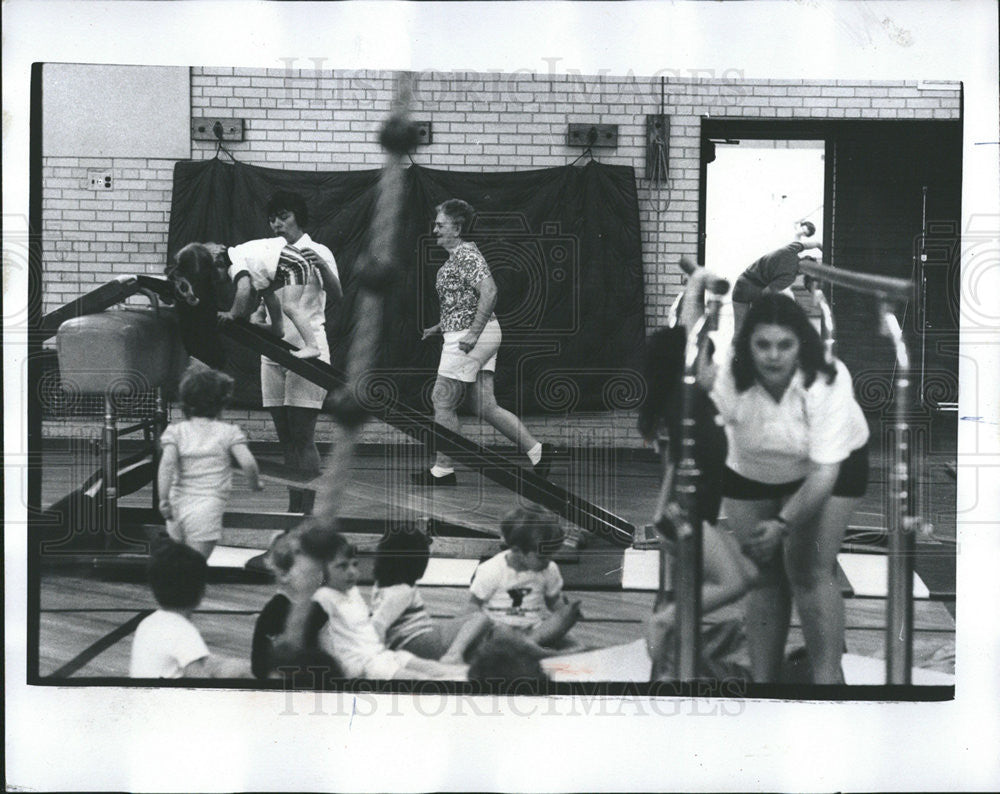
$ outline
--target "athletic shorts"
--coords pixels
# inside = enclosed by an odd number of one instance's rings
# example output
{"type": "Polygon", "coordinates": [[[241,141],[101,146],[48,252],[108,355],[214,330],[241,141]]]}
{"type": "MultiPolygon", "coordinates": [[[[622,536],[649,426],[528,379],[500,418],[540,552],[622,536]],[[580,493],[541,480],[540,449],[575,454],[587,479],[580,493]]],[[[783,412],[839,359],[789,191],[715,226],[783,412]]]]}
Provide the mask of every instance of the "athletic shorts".
{"type": "MultiPolygon", "coordinates": [[[[796,492],[803,485],[804,479],[784,483],[774,484],[764,483],[744,477],[726,466],[723,474],[722,495],[727,498],[742,500],[782,499],[796,492]]],[[[853,452],[841,463],[838,477],[831,495],[843,497],[859,497],[865,494],[867,487],[869,470],[868,449],[867,444],[853,452]]]]}
{"type": "Polygon", "coordinates": [[[405,667],[415,658],[412,653],[402,650],[384,650],[367,661],[364,666],[363,673],[365,678],[384,680],[392,679],[398,671],[405,667]]]}
{"type": "Polygon", "coordinates": [[[487,323],[474,348],[467,353],[461,352],[458,342],[467,334],[467,330],[444,332],[444,340],[438,372],[439,375],[455,380],[470,383],[475,382],[480,371],[495,372],[497,354],[502,338],[500,326],[497,320],[493,319],[487,323]]]}
{"type": "MultiPolygon", "coordinates": [[[[284,406],[317,409],[322,409],[327,390],[278,364],[269,359],[262,358],[260,371],[262,402],[264,408],[280,407],[284,406]]],[[[329,354],[319,357],[325,363],[329,363],[329,354]]]]}
{"type": "Polygon", "coordinates": [[[179,543],[194,542],[217,542],[222,538],[223,516],[226,505],[226,499],[209,496],[191,496],[185,497],[171,496],[171,507],[174,518],[166,521],[166,531],[171,538],[179,543]]]}

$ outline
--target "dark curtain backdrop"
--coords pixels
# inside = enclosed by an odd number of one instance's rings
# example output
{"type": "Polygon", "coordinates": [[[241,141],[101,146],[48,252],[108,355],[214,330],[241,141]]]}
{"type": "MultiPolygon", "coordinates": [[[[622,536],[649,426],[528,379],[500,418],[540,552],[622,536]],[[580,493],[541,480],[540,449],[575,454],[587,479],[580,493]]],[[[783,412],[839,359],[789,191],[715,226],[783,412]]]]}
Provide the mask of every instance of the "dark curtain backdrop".
{"type": "MultiPolygon", "coordinates": [[[[589,162],[586,166],[503,173],[452,172],[412,166],[407,169],[401,241],[401,274],[389,293],[379,365],[409,403],[429,409],[429,394],[440,351],[440,336],[420,342],[421,329],[437,322],[438,308],[433,279],[447,252],[436,246],[430,234],[437,204],[453,196],[470,202],[479,212],[467,238],[479,245],[500,288],[497,312],[504,334],[496,376],[497,400],[517,413],[555,413],[636,407],[644,391],[639,373],[645,334],[643,281],[638,206],[633,168],[589,162]]],[[[355,324],[352,311],[358,287],[357,266],[373,217],[378,171],[310,172],[272,169],[212,160],[176,164],[168,246],[169,257],[192,240],[233,244],[271,235],[264,210],[269,195],[277,189],[295,190],[305,198],[311,215],[305,230],[334,252],[344,289],[343,301],[328,301],[327,328],[334,364],[342,369],[355,324]]],[[[228,371],[237,379],[237,405],[260,407],[258,355],[223,339],[228,371]]]]}
{"type": "MultiPolygon", "coordinates": [[[[834,177],[837,200],[831,257],[833,265],[896,278],[918,278],[919,246],[924,215],[923,188],[927,189],[926,217],[927,221],[926,317],[921,317],[921,302],[910,304],[900,319],[914,367],[925,369],[910,397],[920,402],[922,383],[928,401],[958,401],[958,327],[960,290],[953,280],[958,273],[958,221],[961,217],[962,127],[960,122],[924,122],[872,123],[837,138],[834,177]],[[925,321],[925,340],[920,334],[925,321]]],[[[837,331],[838,353],[857,380],[859,394],[866,408],[885,409],[895,367],[893,349],[884,336],[872,331],[879,311],[877,298],[834,288],[832,304],[837,331]]]]}

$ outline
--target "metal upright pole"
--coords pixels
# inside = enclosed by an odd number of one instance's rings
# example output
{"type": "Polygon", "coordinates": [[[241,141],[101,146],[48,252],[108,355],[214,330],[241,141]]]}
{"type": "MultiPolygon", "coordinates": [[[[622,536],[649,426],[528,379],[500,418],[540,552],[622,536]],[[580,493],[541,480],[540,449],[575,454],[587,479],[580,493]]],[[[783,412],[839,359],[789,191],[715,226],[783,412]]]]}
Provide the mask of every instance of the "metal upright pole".
{"type": "Polygon", "coordinates": [[[882,333],[892,341],[896,354],[894,421],[888,452],[890,467],[890,487],[887,508],[888,552],[888,586],[886,632],[886,679],[889,684],[910,684],[912,668],[913,610],[913,564],[916,541],[915,532],[919,524],[913,508],[915,503],[910,463],[911,453],[911,432],[908,421],[911,364],[903,333],[892,307],[904,302],[913,302],[913,281],[859,273],[803,261],[799,267],[809,277],[878,297],[882,333]]]}
{"type": "Polygon", "coordinates": [[[146,432],[145,442],[150,446],[154,470],[154,475],[152,481],[152,506],[154,510],[158,510],[159,500],[159,483],[155,472],[158,471],[160,454],[159,445],[159,439],[167,425],[167,416],[166,405],[163,395],[163,387],[157,387],[155,393],[155,402],[154,415],[148,426],[150,430],[146,432]]]}
{"type": "Polygon", "coordinates": [[[920,372],[920,387],[919,391],[920,405],[924,405],[925,395],[926,343],[926,337],[929,326],[926,314],[927,298],[926,266],[927,260],[926,246],[927,224],[926,216],[927,198],[927,186],[922,186],[922,212],[921,233],[918,258],[919,277],[917,281],[920,291],[920,331],[921,349],[920,372]]]}
{"type": "Polygon", "coordinates": [[[820,335],[824,345],[824,353],[827,361],[832,362],[836,353],[835,323],[831,308],[822,290],[820,280],[807,275],[806,283],[811,292],[814,303],[820,311],[821,319],[820,335]]]}
{"type": "Polygon", "coordinates": [[[888,584],[886,630],[886,681],[890,684],[910,684],[912,671],[913,613],[913,562],[915,550],[915,520],[912,514],[913,498],[910,474],[911,434],[907,417],[910,381],[910,361],[899,323],[889,306],[883,302],[881,308],[884,333],[894,342],[897,361],[897,373],[895,385],[895,417],[891,447],[890,498],[888,509],[888,584]]]}
{"type": "Polygon", "coordinates": [[[103,527],[105,536],[103,545],[106,550],[113,548],[113,541],[118,535],[118,438],[115,424],[113,403],[111,394],[106,392],[104,396],[104,423],[102,429],[101,445],[103,476],[103,527]]]}
{"type": "Polygon", "coordinates": [[[689,333],[685,359],[681,457],[676,473],[675,490],[678,503],[683,513],[683,520],[678,523],[672,580],[676,607],[676,670],[680,680],[687,681],[697,678],[697,665],[700,649],[701,600],[702,567],[701,563],[702,535],[701,521],[697,509],[696,488],[700,474],[694,454],[693,402],[696,385],[696,364],[698,356],[698,338],[707,318],[704,314],[689,333]]]}
{"type": "Polygon", "coordinates": [[[703,561],[703,534],[702,521],[697,502],[697,487],[701,475],[695,455],[695,401],[697,397],[697,379],[699,362],[704,346],[709,343],[708,332],[716,328],[721,297],[717,292],[713,291],[706,294],[707,303],[705,312],[688,332],[685,354],[681,451],[681,456],[676,475],[675,493],[684,518],[677,526],[676,550],[672,575],[676,609],[676,667],[679,679],[689,681],[698,677],[702,607],[703,561]]]}

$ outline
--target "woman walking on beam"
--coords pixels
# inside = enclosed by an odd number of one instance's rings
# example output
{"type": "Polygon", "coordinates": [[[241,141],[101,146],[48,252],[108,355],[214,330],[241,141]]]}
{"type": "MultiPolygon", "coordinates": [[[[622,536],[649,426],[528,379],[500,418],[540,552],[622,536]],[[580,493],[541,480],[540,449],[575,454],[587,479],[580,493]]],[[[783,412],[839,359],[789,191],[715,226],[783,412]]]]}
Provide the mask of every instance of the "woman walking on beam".
{"type": "MultiPolygon", "coordinates": [[[[449,257],[437,273],[436,286],[440,304],[440,320],[438,324],[423,331],[422,340],[441,332],[444,340],[437,377],[432,394],[435,422],[457,433],[462,431],[457,411],[467,394],[467,385],[473,413],[490,424],[516,445],[519,451],[527,455],[535,473],[546,477],[552,464],[552,447],[536,440],[516,415],[498,405],[494,392],[494,376],[497,354],[501,341],[501,329],[494,312],[498,291],[485,259],[475,244],[462,239],[471,226],[474,210],[466,201],[449,199],[437,207],[434,232],[437,243],[449,252],[449,257]]],[[[457,481],[451,461],[439,451],[432,469],[413,473],[414,484],[426,486],[455,486],[457,481]]]]}

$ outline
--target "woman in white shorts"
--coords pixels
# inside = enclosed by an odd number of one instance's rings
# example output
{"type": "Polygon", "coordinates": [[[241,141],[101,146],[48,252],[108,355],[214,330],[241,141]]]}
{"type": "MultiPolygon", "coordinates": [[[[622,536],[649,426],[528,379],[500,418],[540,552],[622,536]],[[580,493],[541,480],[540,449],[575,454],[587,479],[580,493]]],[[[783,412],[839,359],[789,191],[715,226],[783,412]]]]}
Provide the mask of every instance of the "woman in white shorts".
{"type": "MultiPolygon", "coordinates": [[[[484,258],[475,243],[463,241],[462,236],[470,227],[475,210],[467,203],[458,199],[450,199],[437,207],[434,232],[438,244],[449,252],[449,257],[437,273],[436,286],[440,304],[440,323],[424,330],[422,340],[440,332],[444,339],[437,377],[432,394],[435,422],[457,433],[462,432],[457,411],[466,395],[468,384],[475,384],[470,393],[473,412],[515,443],[519,451],[527,455],[535,472],[546,477],[552,462],[552,446],[537,441],[515,415],[497,404],[494,392],[494,376],[497,352],[501,342],[501,329],[494,313],[497,296],[497,287],[484,258]]],[[[414,484],[432,486],[448,486],[458,484],[449,458],[439,452],[432,468],[414,473],[414,484]]]]}

